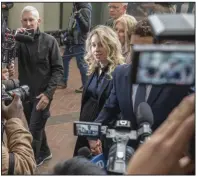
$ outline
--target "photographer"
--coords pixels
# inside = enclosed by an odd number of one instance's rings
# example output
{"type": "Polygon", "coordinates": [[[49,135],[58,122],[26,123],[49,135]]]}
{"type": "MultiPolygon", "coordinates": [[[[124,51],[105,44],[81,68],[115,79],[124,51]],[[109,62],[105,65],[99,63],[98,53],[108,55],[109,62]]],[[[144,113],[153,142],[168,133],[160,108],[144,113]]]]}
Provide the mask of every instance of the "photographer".
{"type": "Polygon", "coordinates": [[[85,41],[87,37],[88,32],[90,31],[91,25],[91,18],[92,8],[91,3],[88,3],[76,2],[74,3],[73,4],[73,11],[71,16],[69,20],[68,31],[68,32],[65,43],[66,44],[65,49],[63,60],[64,66],[64,75],[63,82],[64,83],[60,84],[59,88],[66,88],[67,86],[68,79],[69,73],[69,64],[72,57],[76,57],[77,65],[80,71],[82,83],[82,87],[76,90],[77,93],[81,93],[87,81],[87,71],[88,67],[84,59],[85,49],[85,41]]]}
{"type": "Polygon", "coordinates": [[[10,10],[13,6],[13,2],[2,2],[1,4],[2,8],[1,6],[2,11],[2,15],[3,19],[2,17],[2,21],[4,24],[6,28],[8,24],[9,8],[10,10]]]}
{"type": "Polygon", "coordinates": [[[31,6],[27,6],[22,10],[21,17],[22,28],[17,30],[20,34],[27,30],[34,29],[33,41],[24,43],[22,42],[18,43],[18,68],[20,85],[28,85],[30,89],[30,95],[29,102],[24,103],[24,111],[29,127],[29,129],[32,134],[33,138],[33,142],[32,144],[34,152],[37,165],[41,165],[44,161],[52,158],[52,155],[48,146],[45,131],[45,127],[47,120],[50,116],[50,112],[49,111],[51,102],[53,98],[54,93],[57,87],[57,83],[63,75],[63,66],[62,59],[60,53],[58,44],[55,38],[47,34],[40,31],[39,26],[41,22],[39,15],[39,13],[35,7],[31,6]]]}
{"type": "MultiPolygon", "coordinates": [[[[187,153],[184,157],[183,154],[186,154],[186,150],[192,140],[193,135],[195,131],[195,94],[192,94],[184,99],[171,113],[168,117],[166,121],[159,127],[146,143],[141,146],[136,152],[128,165],[128,169],[127,174],[132,175],[168,175],[172,174],[181,175],[186,175],[193,172],[195,169],[195,165],[187,153]]],[[[195,158],[195,153],[193,158],[195,158]]]]}
{"type": "Polygon", "coordinates": [[[5,126],[4,127],[7,138],[7,145],[6,147],[4,143],[2,143],[2,174],[15,175],[27,175],[34,174],[35,168],[36,170],[36,165],[34,157],[34,155],[31,144],[32,142],[32,137],[30,133],[25,128],[21,119],[22,118],[23,110],[22,104],[20,100],[19,96],[16,95],[13,100],[11,104],[9,106],[5,106],[3,102],[2,105],[2,118],[6,120],[5,126]]]}
{"type": "MultiPolygon", "coordinates": [[[[160,126],[163,121],[167,118],[169,114],[181,101],[185,96],[189,94],[191,88],[187,87],[176,87],[166,86],[144,85],[132,84],[131,73],[132,75],[132,68],[131,64],[129,65],[123,65],[116,68],[114,77],[113,78],[113,88],[110,95],[98,117],[95,122],[100,122],[104,124],[107,121],[114,119],[115,115],[121,113],[123,119],[131,121],[132,127],[133,130],[137,130],[137,126],[136,115],[138,105],[142,102],[147,102],[150,106],[152,110],[154,117],[154,123],[152,127],[153,131],[160,126]]],[[[144,44],[152,41],[151,32],[151,28],[149,24],[147,19],[142,21],[139,21],[136,27],[136,33],[133,37],[132,44],[144,44]],[[150,38],[144,38],[150,36],[150,38]]],[[[92,150],[97,146],[97,141],[88,141],[92,150]]],[[[136,144],[133,144],[134,148],[136,147],[136,144]]]]}

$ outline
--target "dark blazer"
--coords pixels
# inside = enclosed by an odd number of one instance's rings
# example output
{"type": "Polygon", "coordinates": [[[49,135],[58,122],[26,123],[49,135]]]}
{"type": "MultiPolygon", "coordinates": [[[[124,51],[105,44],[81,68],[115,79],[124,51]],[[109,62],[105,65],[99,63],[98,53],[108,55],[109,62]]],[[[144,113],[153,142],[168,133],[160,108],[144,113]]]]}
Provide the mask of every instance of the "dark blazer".
{"type": "MultiPolygon", "coordinates": [[[[102,89],[100,91],[98,98],[98,114],[99,114],[103,107],[110,94],[113,87],[113,83],[112,79],[110,80],[106,74],[104,80],[102,89]]],[[[94,72],[93,74],[91,74],[88,80],[86,85],[85,86],[82,94],[81,109],[80,114],[82,111],[82,110],[86,102],[88,101],[89,97],[87,90],[90,84],[91,83],[94,76],[94,72]]],[[[78,151],[80,148],[85,146],[89,147],[87,139],[82,137],[78,137],[75,148],[74,152],[74,156],[76,156],[78,151]]],[[[90,120],[86,119],[86,120],[81,118],[81,114],[79,120],[82,121],[92,121],[94,120],[90,120]]]]}
{"type": "MultiPolygon", "coordinates": [[[[133,111],[132,100],[132,83],[130,75],[132,74],[131,64],[129,65],[124,65],[117,67],[114,72],[113,81],[113,88],[109,97],[109,98],[105,104],[103,109],[100,113],[95,122],[100,122],[105,123],[106,120],[115,119],[115,115],[121,112],[122,119],[131,121],[133,130],[137,128],[136,118],[133,111]]],[[[154,130],[167,118],[169,114],[181,101],[187,94],[188,96],[189,87],[184,87],[156,86],[152,86],[150,94],[147,101],[149,105],[150,105],[154,115],[154,124],[152,128],[154,130]]]]}
{"type": "MultiPolygon", "coordinates": [[[[112,79],[110,80],[107,75],[103,76],[105,77],[104,80],[102,88],[100,91],[98,98],[98,114],[101,111],[105,103],[105,102],[108,98],[110,94],[111,90],[113,87],[113,83],[112,79]]],[[[82,112],[82,108],[83,109],[86,102],[88,101],[89,97],[87,90],[90,84],[91,83],[94,76],[94,72],[93,74],[91,74],[87,82],[87,84],[86,84],[82,94],[81,107],[81,111],[79,112],[82,112]]],[[[80,116],[80,121],[82,120],[80,116]]],[[[85,120],[88,121],[90,120],[85,120]]]]}

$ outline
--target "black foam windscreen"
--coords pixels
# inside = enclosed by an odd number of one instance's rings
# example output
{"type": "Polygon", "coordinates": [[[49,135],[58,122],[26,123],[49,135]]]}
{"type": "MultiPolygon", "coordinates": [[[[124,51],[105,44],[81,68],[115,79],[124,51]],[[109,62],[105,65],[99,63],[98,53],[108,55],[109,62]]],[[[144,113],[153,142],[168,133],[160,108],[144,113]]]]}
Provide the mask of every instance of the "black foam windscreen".
{"type": "Polygon", "coordinates": [[[80,148],[78,151],[78,156],[82,156],[89,159],[89,158],[93,157],[92,156],[91,152],[88,147],[85,146],[85,147],[80,148]]]}
{"type": "Polygon", "coordinates": [[[34,40],[34,38],[30,36],[18,33],[17,33],[15,37],[15,40],[21,42],[25,43],[28,42],[33,42],[34,40]]]}
{"type": "Polygon", "coordinates": [[[149,123],[152,127],[154,120],[154,118],[153,113],[150,106],[147,104],[149,103],[143,102],[141,103],[140,103],[137,109],[136,118],[138,126],[139,126],[143,123],[149,123]]]}

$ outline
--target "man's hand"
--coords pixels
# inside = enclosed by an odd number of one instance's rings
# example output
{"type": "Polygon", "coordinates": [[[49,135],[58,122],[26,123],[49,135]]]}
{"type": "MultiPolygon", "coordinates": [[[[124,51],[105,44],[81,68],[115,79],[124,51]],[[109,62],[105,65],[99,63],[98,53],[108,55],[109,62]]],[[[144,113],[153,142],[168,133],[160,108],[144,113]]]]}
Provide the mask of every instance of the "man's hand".
{"type": "Polygon", "coordinates": [[[2,80],[8,80],[9,78],[9,73],[7,68],[3,68],[5,69],[2,69],[2,80]]]}
{"type": "Polygon", "coordinates": [[[77,18],[80,16],[80,11],[76,11],[75,13],[74,11],[74,17],[77,18]]]}
{"type": "Polygon", "coordinates": [[[12,63],[8,65],[9,78],[10,77],[14,76],[14,63],[12,63]]]}
{"type": "MultiPolygon", "coordinates": [[[[177,173],[178,174],[186,174],[193,171],[192,161],[183,159],[187,148],[195,131],[195,94],[191,95],[191,96],[184,98],[180,104],[176,107],[164,122],[154,133],[149,140],[138,148],[133,157],[129,163],[127,173],[133,175],[141,174],[142,175],[146,174],[149,175],[165,175],[177,173]]],[[[186,159],[190,159],[186,155],[186,159]]]]}
{"type": "Polygon", "coordinates": [[[17,95],[15,95],[13,100],[11,104],[7,106],[6,107],[3,101],[2,104],[2,115],[4,119],[8,120],[12,118],[22,118],[23,112],[23,108],[21,100],[19,96],[17,95]]]}
{"type": "Polygon", "coordinates": [[[17,32],[24,33],[26,30],[26,28],[19,28],[15,31],[17,32]]]}
{"type": "Polygon", "coordinates": [[[100,140],[99,139],[97,140],[89,140],[89,144],[90,148],[92,154],[97,155],[102,153],[102,144],[100,140]]]}
{"type": "Polygon", "coordinates": [[[43,94],[41,94],[35,98],[39,99],[40,99],[40,100],[37,105],[36,108],[39,112],[39,110],[44,110],[47,106],[49,103],[49,99],[46,95],[42,93],[43,94]]]}

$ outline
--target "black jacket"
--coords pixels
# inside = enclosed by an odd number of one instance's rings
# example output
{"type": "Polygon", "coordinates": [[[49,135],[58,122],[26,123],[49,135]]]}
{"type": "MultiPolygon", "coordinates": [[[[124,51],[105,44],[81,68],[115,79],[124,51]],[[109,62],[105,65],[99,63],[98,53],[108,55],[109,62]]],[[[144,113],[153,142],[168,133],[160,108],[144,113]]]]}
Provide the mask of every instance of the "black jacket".
{"type": "Polygon", "coordinates": [[[43,33],[38,30],[35,35],[35,40],[31,43],[18,43],[17,49],[18,57],[18,68],[20,85],[28,85],[30,88],[30,98],[34,98],[33,99],[41,93],[43,93],[48,96],[49,99],[52,99],[55,90],[57,86],[57,82],[60,81],[63,76],[63,63],[58,44],[55,38],[50,35],[43,33]]]}
{"type": "MultiPolygon", "coordinates": [[[[112,78],[110,81],[106,75],[103,84],[103,86],[100,92],[97,100],[98,102],[98,107],[97,114],[99,114],[103,107],[110,94],[113,87],[113,82],[112,78]]],[[[89,96],[87,90],[90,84],[91,83],[94,76],[94,72],[89,78],[85,87],[83,91],[81,104],[80,119],[78,120],[83,121],[85,121],[90,122],[94,120],[92,120],[86,119],[81,117],[81,113],[85,105],[89,98],[89,96]]],[[[73,156],[77,156],[78,154],[78,150],[81,148],[85,146],[89,147],[88,143],[87,138],[83,137],[78,137],[75,147],[73,156]]],[[[113,122],[109,123],[112,124],[113,122]]]]}
{"type": "Polygon", "coordinates": [[[9,8],[10,10],[13,6],[13,3],[11,2],[2,2],[1,5],[4,5],[2,4],[6,5],[6,8],[3,9],[2,7],[2,13],[4,18],[8,18],[9,12],[9,8]]]}
{"type": "MultiPolygon", "coordinates": [[[[100,91],[98,98],[98,114],[101,111],[105,103],[105,102],[108,98],[110,94],[111,90],[113,86],[112,78],[111,81],[106,74],[105,77],[103,85],[101,90],[100,91]]],[[[82,108],[83,110],[85,104],[88,100],[89,98],[89,94],[88,96],[87,90],[90,84],[91,83],[94,76],[94,72],[89,78],[86,85],[85,86],[85,87],[82,94],[81,107],[81,111],[82,113],[82,108]]],[[[81,118],[80,116],[80,121],[82,121],[81,118]]],[[[89,121],[91,120],[87,120],[85,121],[89,121]]]]}
{"type": "MultiPolygon", "coordinates": [[[[94,122],[102,122],[109,121],[115,117],[114,115],[121,113],[123,119],[131,121],[132,129],[137,130],[137,124],[136,117],[133,110],[132,97],[132,82],[131,78],[132,72],[132,64],[128,65],[122,65],[117,67],[114,72],[113,81],[113,87],[111,93],[102,110],[97,118],[94,122]]],[[[147,102],[151,108],[154,116],[154,123],[152,127],[153,131],[159,127],[163,121],[167,118],[170,113],[181,101],[181,100],[191,92],[192,94],[192,90],[188,86],[184,87],[164,86],[155,86],[153,85],[148,98],[147,102]]]]}
{"type": "Polygon", "coordinates": [[[88,32],[90,31],[91,25],[91,18],[92,8],[91,3],[87,3],[78,2],[74,3],[73,13],[71,17],[70,18],[69,27],[68,31],[73,31],[71,32],[74,38],[75,44],[84,44],[87,37],[88,32]],[[74,26],[73,25],[75,19],[78,24],[80,29],[80,31],[77,26],[73,29],[70,29],[74,26]],[[75,12],[80,12],[76,15],[75,17],[75,12]]]}

